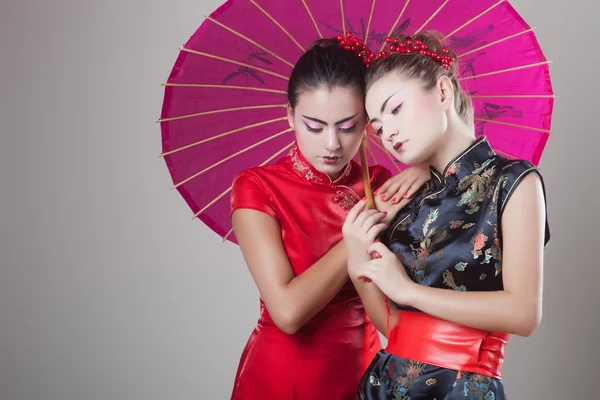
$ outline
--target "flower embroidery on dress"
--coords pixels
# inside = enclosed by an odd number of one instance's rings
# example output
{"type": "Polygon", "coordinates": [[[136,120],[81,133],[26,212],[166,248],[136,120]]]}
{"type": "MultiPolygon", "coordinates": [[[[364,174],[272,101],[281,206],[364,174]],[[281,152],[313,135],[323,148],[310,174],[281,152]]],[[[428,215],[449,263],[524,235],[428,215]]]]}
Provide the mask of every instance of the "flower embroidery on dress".
{"type": "Polygon", "coordinates": [[[457,291],[465,291],[467,290],[465,286],[463,285],[458,286],[455,282],[454,278],[451,271],[450,270],[446,270],[443,274],[443,279],[445,284],[453,289],[457,291]]]}
{"type": "Polygon", "coordinates": [[[464,221],[460,220],[458,221],[451,221],[450,224],[450,229],[457,229],[464,225],[464,221]]]}
{"type": "Polygon", "coordinates": [[[341,191],[337,191],[334,198],[335,201],[340,203],[340,204],[345,210],[349,210],[350,209],[357,203],[357,199],[353,196],[349,194],[345,193],[341,191]]]}
{"type": "Polygon", "coordinates": [[[410,261],[408,271],[415,282],[422,283],[424,279],[427,266],[427,259],[435,250],[436,245],[445,239],[446,235],[446,230],[436,237],[437,228],[435,224],[439,216],[439,209],[432,209],[429,213],[423,225],[423,236],[416,238],[418,245],[411,245],[413,255],[413,259],[410,261]]]}
{"type": "Polygon", "coordinates": [[[291,158],[293,163],[294,169],[301,173],[308,181],[313,180],[317,182],[322,182],[322,179],[314,174],[312,170],[304,161],[300,159],[297,149],[293,148],[290,153],[291,158]]]}
{"type": "Polygon", "coordinates": [[[369,376],[369,381],[372,386],[377,387],[381,386],[381,383],[379,378],[373,374],[369,376]]]}
{"type": "Polygon", "coordinates": [[[460,169],[460,163],[456,162],[449,167],[446,173],[446,177],[457,173],[460,169]]]}
{"type": "MultiPolygon", "coordinates": [[[[495,154],[487,141],[482,140],[461,154],[456,161],[448,166],[441,175],[433,166],[427,189],[416,195],[412,203],[402,210],[381,239],[402,263],[411,279],[418,284],[445,289],[463,291],[502,290],[502,235],[499,224],[503,205],[511,192],[510,187],[531,165],[522,161],[516,162],[495,154]]],[[[397,305],[401,309],[406,307],[397,305]]]]}
{"type": "Polygon", "coordinates": [[[391,365],[388,373],[388,377],[391,387],[388,391],[396,397],[394,398],[405,400],[410,400],[410,397],[406,397],[409,390],[419,379],[424,372],[427,364],[415,361],[407,361],[402,363],[401,369],[398,371],[395,363],[391,365]]]}
{"type": "Polygon", "coordinates": [[[348,163],[343,173],[341,174],[339,178],[337,178],[335,182],[337,182],[341,181],[349,176],[352,170],[352,164],[350,163],[348,163]]]}
{"type": "Polygon", "coordinates": [[[458,271],[464,271],[468,264],[465,262],[460,262],[455,265],[455,269],[458,271]]]}
{"type": "Polygon", "coordinates": [[[479,210],[479,204],[491,196],[490,192],[495,188],[490,184],[496,175],[494,166],[487,168],[494,159],[488,159],[480,167],[474,166],[476,167],[473,173],[466,176],[458,182],[458,189],[463,193],[457,205],[460,207],[466,205],[468,206],[468,210],[464,211],[468,214],[473,214],[479,210]]]}
{"type": "Polygon", "coordinates": [[[490,388],[491,378],[483,375],[477,374],[467,374],[469,375],[464,383],[463,390],[461,394],[465,396],[475,396],[476,399],[487,400],[494,400],[495,396],[493,392],[489,390],[490,388]]]}
{"type": "Polygon", "coordinates": [[[298,146],[294,146],[288,154],[293,164],[293,168],[299,173],[305,177],[307,181],[312,181],[324,183],[325,181],[322,177],[328,177],[331,184],[332,183],[337,183],[343,180],[348,177],[351,173],[352,169],[352,163],[348,163],[345,168],[342,174],[334,181],[325,174],[319,172],[315,170],[309,163],[305,161],[301,158],[300,153],[297,147],[298,146]]]}

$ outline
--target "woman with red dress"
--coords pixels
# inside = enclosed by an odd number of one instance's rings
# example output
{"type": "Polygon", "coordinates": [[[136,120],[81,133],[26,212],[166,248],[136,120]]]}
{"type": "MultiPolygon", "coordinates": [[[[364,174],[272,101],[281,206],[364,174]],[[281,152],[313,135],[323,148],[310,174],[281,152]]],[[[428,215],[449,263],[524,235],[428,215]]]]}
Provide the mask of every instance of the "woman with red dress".
{"type": "MultiPolygon", "coordinates": [[[[296,64],[289,81],[288,94],[288,120],[296,135],[296,144],[289,154],[274,165],[245,169],[234,180],[231,203],[233,227],[244,257],[260,293],[260,318],[242,354],[231,399],[255,400],[308,399],[353,399],[361,376],[381,345],[376,327],[372,325],[347,272],[347,249],[342,237],[341,227],[350,209],[365,195],[361,167],[352,160],[359,149],[366,123],[363,91],[365,67],[359,56],[340,47],[336,39],[316,41],[296,64]]],[[[387,169],[377,166],[370,168],[372,189],[380,189],[376,204],[379,211],[371,210],[369,214],[395,214],[430,176],[428,170],[422,167],[409,169],[393,178],[387,169]]]]}

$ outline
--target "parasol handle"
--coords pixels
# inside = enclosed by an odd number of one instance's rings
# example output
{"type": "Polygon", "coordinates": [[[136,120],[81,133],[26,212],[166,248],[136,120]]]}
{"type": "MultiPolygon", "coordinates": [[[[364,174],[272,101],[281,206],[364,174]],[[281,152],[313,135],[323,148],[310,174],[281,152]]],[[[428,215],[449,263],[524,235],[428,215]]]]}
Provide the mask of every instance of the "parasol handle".
{"type": "Polygon", "coordinates": [[[366,142],[367,138],[366,135],[363,135],[363,139],[361,143],[359,151],[360,161],[362,168],[363,181],[364,185],[365,194],[367,198],[367,209],[375,209],[375,205],[372,191],[369,173],[368,166],[366,150],[366,142]]]}

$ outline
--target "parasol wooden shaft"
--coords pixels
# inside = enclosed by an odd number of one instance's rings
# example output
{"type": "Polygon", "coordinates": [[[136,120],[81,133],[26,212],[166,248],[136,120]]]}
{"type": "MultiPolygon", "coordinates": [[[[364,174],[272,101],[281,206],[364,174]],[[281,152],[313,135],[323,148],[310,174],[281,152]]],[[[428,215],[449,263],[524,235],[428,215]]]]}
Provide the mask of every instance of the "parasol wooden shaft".
{"type": "Polygon", "coordinates": [[[367,199],[367,209],[375,209],[374,199],[371,187],[367,158],[366,147],[366,142],[367,138],[364,136],[359,149],[360,162],[362,167],[363,180],[365,192],[367,199]]]}

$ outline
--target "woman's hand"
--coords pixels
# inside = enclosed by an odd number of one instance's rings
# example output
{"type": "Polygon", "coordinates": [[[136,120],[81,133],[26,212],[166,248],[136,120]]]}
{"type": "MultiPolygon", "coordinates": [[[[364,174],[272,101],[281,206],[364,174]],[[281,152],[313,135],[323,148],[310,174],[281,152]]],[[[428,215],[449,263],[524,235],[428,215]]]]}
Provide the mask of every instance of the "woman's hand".
{"type": "Polygon", "coordinates": [[[375,283],[385,295],[397,304],[411,306],[414,300],[417,284],[411,280],[402,264],[396,255],[380,242],[375,242],[368,247],[367,251],[372,257],[372,260],[360,263],[354,268],[358,278],[365,278],[375,283]]]}
{"type": "Polygon", "coordinates": [[[422,164],[406,169],[390,178],[377,190],[373,194],[377,196],[380,200],[394,204],[398,204],[403,199],[411,199],[417,191],[430,179],[430,170],[428,164],[422,164]]]}
{"type": "Polygon", "coordinates": [[[361,200],[351,209],[342,228],[344,239],[348,253],[348,264],[349,274],[352,275],[352,269],[359,264],[370,260],[371,256],[367,252],[368,247],[378,240],[380,234],[387,229],[388,225],[382,222],[386,215],[386,211],[370,210],[365,210],[366,200],[361,200]]]}
{"type": "Polygon", "coordinates": [[[399,211],[412,201],[412,198],[430,178],[429,166],[423,164],[403,171],[397,175],[387,180],[379,189],[374,192],[374,197],[375,209],[387,212],[387,215],[382,222],[390,224],[399,211]]]}

